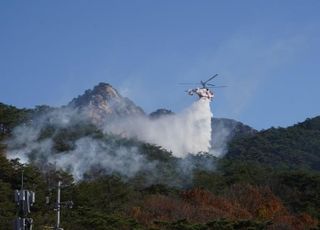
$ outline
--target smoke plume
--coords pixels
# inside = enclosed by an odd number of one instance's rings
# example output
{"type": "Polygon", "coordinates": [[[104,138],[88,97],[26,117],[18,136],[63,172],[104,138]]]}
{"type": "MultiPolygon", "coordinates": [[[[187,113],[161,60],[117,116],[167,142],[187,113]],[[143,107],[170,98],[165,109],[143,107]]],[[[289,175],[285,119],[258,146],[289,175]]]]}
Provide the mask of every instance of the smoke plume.
{"type": "Polygon", "coordinates": [[[64,169],[72,174],[75,179],[82,179],[86,172],[99,168],[106,174],[119,174],[125,178],[133,177],[140,172],[151,172],[160,167],[157,160],[151,160],[144,154],[140,152],[139,148],[133,145],[122,145],[110,138],[110,134],[124,136],[128,138],[135,138],[141,141],[146,142],[160,146],[172,152],[175,157],[185,158],[177,166],[181,172],[185,174],[193,169],[192,162],[185,157],[191,153],[196,154],[200,152],[208,152],[210,147],[211,133],[211,120],[210,101],[206,99],[200,99],[179,114],[164,116],[157,119],[151,119],[145,116],[131,117],[111,122],[106,122],[99,132],[99,128],[95,127],[94,131],[87,132],[85,128],[88,123],[87,113],[82,113],[75,109],[64,107],[47,112],[36,118],[29,124],[24,124],[17,127],[12,131],[12,136],[7,142],[7,157],[11,159],[20,158],[21,163],[26,163],[31,162],[44,168],[49,164],[53,164],[58,168],[64,169]],[[61,146],[57,147],[57,142],[62,142],[62,147],[67,149],[61,149],[61,146]],[[98,138],[93,134],[98,132],[102,133],[98,138]],[[65,134],[74,129],[76,133],[65,134]],[[64,135],[70,135],[65,138],[64,135]]]}
{"type": "Polygon", "coordinates": [[[142,141],[158,145],[172,152],[175,157],[183,157],[190,153],[208,152],[211,146],[210,144],[211,138],[211,122],[212,114],[210,108],[210,100],[203,98],[193,103],[189,108],[188,108],[180,114],[163,116],[157,119],[151,119],[147,117],[136,117],[129,119],[120,120],[111,124],[106,124],[104,131],[120,135],[127,137],[136,138],[142,141]]]}

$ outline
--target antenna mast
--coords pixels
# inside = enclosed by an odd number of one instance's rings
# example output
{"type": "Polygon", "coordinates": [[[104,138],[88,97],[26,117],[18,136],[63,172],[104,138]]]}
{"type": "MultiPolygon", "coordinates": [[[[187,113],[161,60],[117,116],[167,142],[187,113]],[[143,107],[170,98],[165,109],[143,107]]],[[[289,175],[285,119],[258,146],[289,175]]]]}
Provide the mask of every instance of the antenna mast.
{"type": "Polygon", "coordinates": [[[24,174],[24,172],[22,168],[21,181],[21,189],[14,192],[16,205],[18,206],[18,217],[15,219],[14,224],[14,230],[32,230],[33,220],[33,219],[28,217],[28,214],[32,213],[31,212],[30,208],[32,207],[35,202],[35,194],[33,191],[27,190],[23,188],[24,174]]]}

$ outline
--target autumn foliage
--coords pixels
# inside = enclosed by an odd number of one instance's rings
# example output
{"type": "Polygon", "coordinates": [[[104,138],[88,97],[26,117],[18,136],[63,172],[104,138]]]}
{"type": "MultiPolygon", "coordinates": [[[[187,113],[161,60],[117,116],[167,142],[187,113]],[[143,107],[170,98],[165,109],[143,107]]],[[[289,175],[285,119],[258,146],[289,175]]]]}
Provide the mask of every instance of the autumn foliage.
{"type": "Polygon", "coordinates": [[[259,187],[246,184],[234,184],[223,196],[217,196],[205,189],[197,188],[181,192],[179,196],[175,197],[166,195],[156,194],[147,196],[141,203],[141,206],[133,207],[130,211],[130,215],[139,222],[145,225],[154,227],[156,222],[173,222],[181,220],[186,220],[192,223],[207,223],[214,220],[221,219],[227,219],[231,221],[241,220],[254,220],[264,222],[269,229],[302,229],[317,227],[317,221],[307,214],[296,215],[290,214],[279,198],[276,197],[268,187],[259,187]]]}

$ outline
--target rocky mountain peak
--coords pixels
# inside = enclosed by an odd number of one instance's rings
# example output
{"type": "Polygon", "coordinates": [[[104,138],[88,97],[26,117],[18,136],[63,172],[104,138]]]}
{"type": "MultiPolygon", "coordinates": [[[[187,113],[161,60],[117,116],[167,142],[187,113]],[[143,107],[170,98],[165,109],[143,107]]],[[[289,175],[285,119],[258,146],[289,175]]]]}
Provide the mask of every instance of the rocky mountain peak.
{"type": "Polygon", "coordinates": [[[92,91],[92,94],[96,95],[100,95],[110,99],[111,98],[121,98],[121,96],[117,91],[117,90],[113,88],[110,84],[101,82],[97,85],[96,85],[92,91]]]}
{"type": "Polygon", "coordinates": [[[144,111],[128,98],[124,97],[114,88],[110,84],[101,82],[92,89],[86,90],[83,95],[78,96],[78,97],[73,99],[69,104],[70,107],[76,108],[86,113],[93,122],[99,124],[107,119],[114,119],[128,116],[132,116],[145,115],[144,111]]]}

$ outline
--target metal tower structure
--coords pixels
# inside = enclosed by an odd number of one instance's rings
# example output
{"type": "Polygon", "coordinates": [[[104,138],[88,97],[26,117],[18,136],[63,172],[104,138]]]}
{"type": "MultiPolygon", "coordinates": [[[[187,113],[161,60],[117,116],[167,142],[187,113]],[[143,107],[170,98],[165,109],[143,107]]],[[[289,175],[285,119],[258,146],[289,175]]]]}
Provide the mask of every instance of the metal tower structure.
{"type": "Polygon", "coordinates": [[[28,217],[31,211],[30,209],[33,205],[35,202],[35,193],[32,191],[23,188],[23,182],[24,178],[23,176],[23,172],[22,170],[21,183],[21,189],[19,190],[15,190],[14,194],[15,198],[15,203],[17,204],[18,208],[18,213],[17,217],[14,222],[14,230],[32,230],[33,220],[33,219],[28,217]]]}

